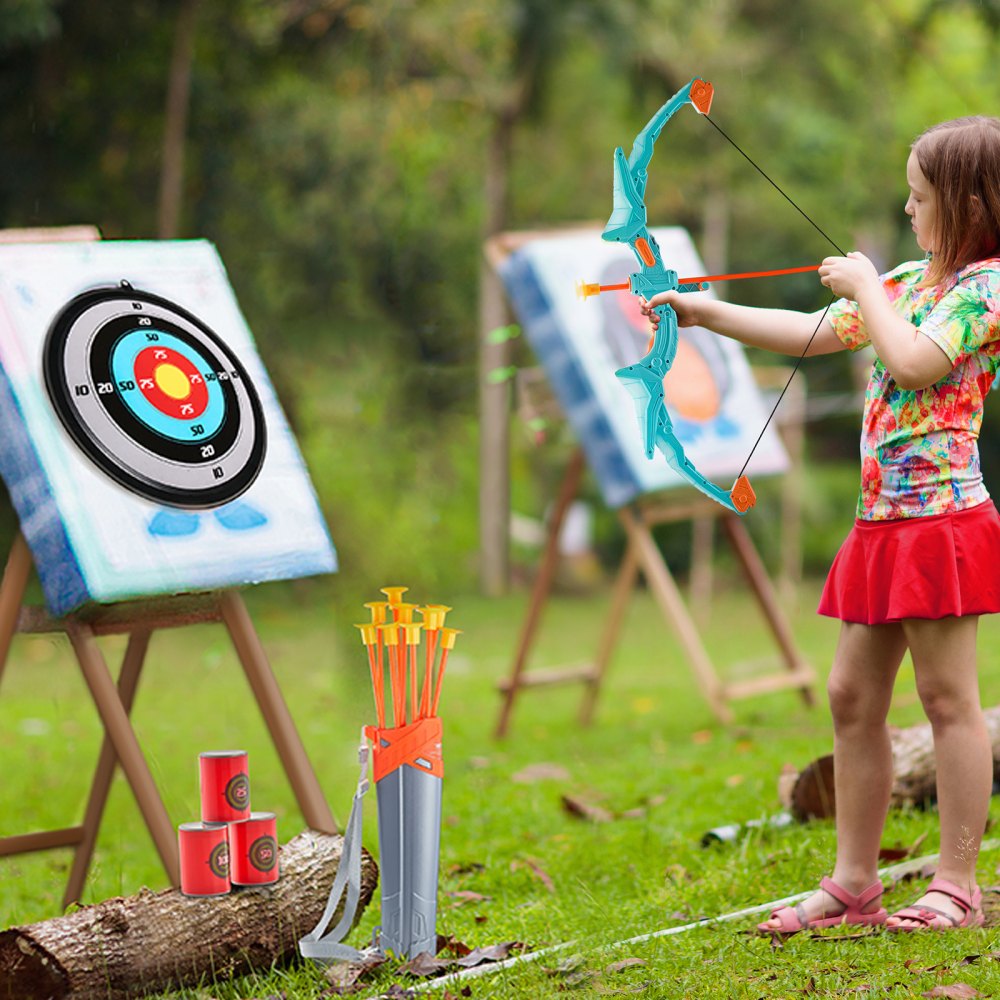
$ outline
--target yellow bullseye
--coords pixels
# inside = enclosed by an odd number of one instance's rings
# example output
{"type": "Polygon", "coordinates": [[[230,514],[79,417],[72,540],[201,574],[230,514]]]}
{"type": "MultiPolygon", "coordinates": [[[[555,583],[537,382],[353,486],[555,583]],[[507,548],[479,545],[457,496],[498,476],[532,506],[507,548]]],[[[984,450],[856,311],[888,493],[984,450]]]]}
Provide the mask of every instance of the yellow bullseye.
{"type": "Polygon", "coordinates": [[[166,363],[157,366],[154,372],[154,379],[158,389],[166,395],[173,399],[180,400],[187,398],[191,392],[191,386],[188,376],[179,368],[172,364],[166,363]]]}

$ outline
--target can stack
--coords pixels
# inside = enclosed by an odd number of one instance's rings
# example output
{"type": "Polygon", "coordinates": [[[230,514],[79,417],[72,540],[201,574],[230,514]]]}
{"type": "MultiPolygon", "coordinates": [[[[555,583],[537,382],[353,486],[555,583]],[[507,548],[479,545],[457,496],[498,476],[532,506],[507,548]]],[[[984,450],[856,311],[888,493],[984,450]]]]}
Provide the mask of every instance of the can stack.
{"type": "Polygon", "coordinates": [[[232,887],[264,885],[277,881],[279,873],[276,817],[273,812],[251,812],[248,754],[243,750],[205,752],[199,755],[201,821],[182,824],[178,829],[182,893],[191,896],[217,896],[229,893],[232,887]]]}

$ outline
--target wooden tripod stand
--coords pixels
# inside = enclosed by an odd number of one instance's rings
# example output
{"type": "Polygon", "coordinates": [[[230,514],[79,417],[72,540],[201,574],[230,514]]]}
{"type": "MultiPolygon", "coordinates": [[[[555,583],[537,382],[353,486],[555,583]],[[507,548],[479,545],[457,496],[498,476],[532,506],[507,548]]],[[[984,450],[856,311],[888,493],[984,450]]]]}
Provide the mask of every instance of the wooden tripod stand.
{"type": "Polygon", "coordinates": [[[121,764],[171,884],[179,886],[179,865],[176,835],[129,718],[151,635],[157,630],[207,622],[224,622],[307,824],[318,831],[336,833],[337,828],[244,603],[237,590],[132,601],[117,604],[90,605],[61,618],[53,618],[44,609],[22,604],[34,562],[22,534],[15,536],[0,586],[0,678],[16,633],[66,633],[102,722],[105,734],[82,823],[68,828],[0,838],[0,856],[67,847],[76,848],[63,902],[64,906],[81,898],[116,765],[121,764]],[[96,638],[116,633],[129,636],[116,686],[96,638]]]}
{"type": "Polygon", "coordinates": [[[800,655],[760,558],[740,519],[709,499],[669,502],[639,501],[618,511],[628,542],[613,585],[611,605],[593,663],[582,667],[527,672],[527,665],[546,602],[550,595],[558,561],[558,543],[565,515],[578,490],[585,463],[582,449],[576,448],[568,464],[548,528],[544,554],[521,631],[510,676],[499,685],[503,700],[494,736],[501,738],[507,734],[516,697],[523,688],[583,682],[585,690],[578,717],[583,725],[589,724],[629,603],[641,571],[667,623],[678,636],[701,691],[717,718],[725,724],[733,720],[729,701],[788,688],[798,688],[806,704],[813,704],[814,671],[800,655]],[[651,531],[655,525],[706,516],[718,518],[778,646],[787,671],[727,684],[719,677],[651,531]]]}

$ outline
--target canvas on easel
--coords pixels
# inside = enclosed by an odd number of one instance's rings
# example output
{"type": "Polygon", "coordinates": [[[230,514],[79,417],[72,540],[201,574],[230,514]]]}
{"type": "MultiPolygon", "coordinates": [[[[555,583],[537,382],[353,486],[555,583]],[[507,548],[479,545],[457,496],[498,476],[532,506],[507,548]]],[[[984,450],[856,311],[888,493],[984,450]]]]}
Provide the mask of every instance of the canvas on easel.
{"type": "MultiPolygon", "coordinates": [[[[487,248],[488,256],[502,278],[511,305],[580,444],[580,453],[570,462],[549,528],[549,539],[509,679],[500,686],[505,696],[497,733],[505,733],[516,694],[523,687],[568,681],[585,683],[589,689],[582,716],[588,720],[614,644],[623,611],[641,570],[667,619],[680,638],[703,693],[719,719],[731,719],[728,700],[791,685],[808,697],[813,674],[798,654],[756,551],[738,518],[716,504],[691,497],[689,486],[658,454],[652,462],[646,458],[631,396],[613,373],[645,355],[651,330],[633,295],[625,289],[594,302],[577,299],[574,289],[581,276],[603,283],[621,283],[635,265],[627,249],[601,242],[599,229],[548,234],[500,234],[487,248]],[[697,516],[719,517],[778,643],[788,672],[728,686],[717,675],[650,531],[654,524],[697,516]],[[614,591],[612,612],[595,663],[579,670],[527,672],[526,661],[551,584],[561,518],[577,488],[585,457],[608,507],[617,510],[629,541],[614,591]]],[[[696,467],[710,479],[729,482],[739,474],[768,415],[740,344],[698,328],[681,329],[676,359],[663,384],[675,434],[696,467]]],[[[687,231],[673,226],[653,232],[665,256],[680,273],[695,276],[705,272],[687,231]]],[[[757,477],[785,472],[789,462],[777,433],[768,428],[757,444],[750,473],[757,477]]]]}
{"type": "Polygon", "coordinates": [[[151,634],[155,630],[217,620],[225,624],[308,825],[334,833],[336,826],[237,587],[269,580],[283,580],[336,571],[336,555],[305,466],[214,247],[205,241],[85,241],[0,244],[0,470],[20,523],[0,585],[0,676],[15,632],[62,632],[68,636],[106,732],[82,825],[0,839],[0,856],[69,845],[77,849],[64,902],[79,899],[115,767],[122,766],[171,883],[178,884],[177,839],[128,717],[151,634]],[[117,686],[96,639],[112,633],[129,636],[117,686]],[[32,568],[38,573],[47,608],[25,607],[22,602],[32,568]]]}
{"type": "Polygon", "coordinates": [[[0,246],[0,408],[5,426],[0,441],[0,469],[36,562],[49,609],[57,616],[83,604],[300,577],[336,570],[335,553],[299,451],[214,247],[204,240],[159,242],[125,241],[0,246]]]}

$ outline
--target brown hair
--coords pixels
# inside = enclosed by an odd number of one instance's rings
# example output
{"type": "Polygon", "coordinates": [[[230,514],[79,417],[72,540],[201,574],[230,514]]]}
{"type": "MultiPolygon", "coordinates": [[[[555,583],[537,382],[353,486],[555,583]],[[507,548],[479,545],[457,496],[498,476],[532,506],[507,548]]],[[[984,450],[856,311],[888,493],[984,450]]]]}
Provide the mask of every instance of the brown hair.
{"type": "Polygon", "coordinates": [[[933,188],[936,205],[934,234],[935,248],[924,281],[925,285],[937,285],[970,264],[1000,252],[1000,119],[986,116],[970,116],[944,122],[928,129],[915,140],[912,147],[921,170],[933,188]]]}

